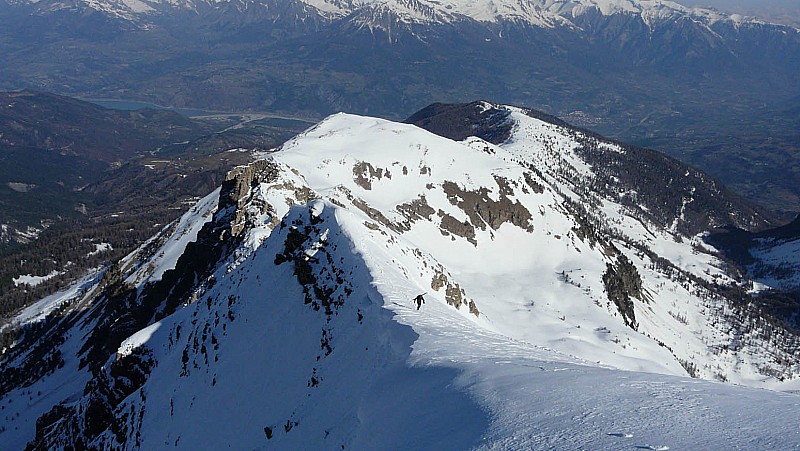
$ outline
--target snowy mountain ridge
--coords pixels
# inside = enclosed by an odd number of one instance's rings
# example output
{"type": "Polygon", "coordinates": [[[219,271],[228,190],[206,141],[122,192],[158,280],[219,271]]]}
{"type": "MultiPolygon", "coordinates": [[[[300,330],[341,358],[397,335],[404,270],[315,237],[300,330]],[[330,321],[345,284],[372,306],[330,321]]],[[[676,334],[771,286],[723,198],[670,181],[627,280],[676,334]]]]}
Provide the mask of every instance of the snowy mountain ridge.
{"type": "MultiPolygon", "coordinates": [[[[671,1],[653,0],[505,0],[498,1],[478,0],[294,0],[288,4],[269,0],[80,0],[79,5],[122,19],[136,22],[147,23],[147,17],[167,13],[174,10],[198,11],[207,8],[215,9],[232,7],[242,12],[255,8],[278,11],[285,10],[294,11],[298,20],[304,20],[304,16],[315,16],[325,20],[351,20],[358,24],[369,27],[385,24],[387,19],[407,24],[450,24],[468,19],[484,23],[512,22],[542,28],[565,27],[577,27],[572,21],[576,18],[587,14],[598,13],[607,16],[622,14],[640,17],[651,29],[662,23],[687,18],[709,25],[723,21],[738,26],[742,24],[764,24],[757,19],[728,14],[708,8],[690,8],[671,1]]],[[[51,1],[45,9],[52,11],[73,8],[74,4],[51,1]]],[[[45,5],[46,0],[28,1],[28,3],[45,5]]],[[[25,0],[9,0],[13,3],[25,3],[25,0]]]]}
{"type": "Polygon", "coordinates": [[[411,118],[440,135],[412,125],[346,114],[333,115],[258,161],[233,171],[218,192],[211,193],[175,224],[97,279],[55,301],[60,307],[6,351],[0,389],[6,423],[0,442],[17,449],[32,441],[33,447],[215,448],[234,443],[243,448],[479,448],[675,446],[789,446],[799,438],[785,432],[798,418],[798,396],[703,383],[684,376],[786,390],[798,389],[797,332],[730,294],[745,285],[703,241],[696,208],[710,216],[705,228],[728,223],[742,226],[765,225],[757,213],[742,208],[704,175],[676,163],[542,118],[530,110],[479,102],[453,107],[432,106],[411,118]],[[677,200],[645,192],[646,184],[664,186],[653,174],[689,180],[673,187],[677,200]],[[733,419],[728,408],[743,399],[764,404],[777,414],[767,421],[752,408],[733,419]],[[624,178],[626,157],[640,162],[643,180],[624,178]],[[724,215],[705,207],[703,195],[720,201],[724,215]],[[702,438],[688,432],[699,423],[706,432],[702,438]],[[420,294],[426,302],[418,309],[413,300],[420,294]],[[452,140],[440,134],[468,135],[452,140]]]}

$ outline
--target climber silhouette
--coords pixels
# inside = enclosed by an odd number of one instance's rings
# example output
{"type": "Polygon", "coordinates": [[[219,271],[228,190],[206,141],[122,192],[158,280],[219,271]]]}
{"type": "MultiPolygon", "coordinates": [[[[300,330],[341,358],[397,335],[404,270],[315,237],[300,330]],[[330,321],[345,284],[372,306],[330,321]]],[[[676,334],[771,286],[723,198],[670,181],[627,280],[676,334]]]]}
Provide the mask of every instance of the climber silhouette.
{"type": "Polygon", "coordinates": [[[425,303],[425,301],[422,293],[413,298],[417,305],[417,309],[418,311],[421,307],[421,305],[425,303]]]}

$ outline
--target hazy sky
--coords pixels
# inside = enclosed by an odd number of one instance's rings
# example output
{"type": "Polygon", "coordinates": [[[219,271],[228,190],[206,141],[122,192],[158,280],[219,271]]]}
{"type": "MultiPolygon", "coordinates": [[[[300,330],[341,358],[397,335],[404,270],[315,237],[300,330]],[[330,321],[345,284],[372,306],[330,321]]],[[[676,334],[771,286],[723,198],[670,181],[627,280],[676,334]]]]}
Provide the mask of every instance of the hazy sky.
{"type": "Polygon", "coordinates": [[[688,6],[710,6],[725,11],[760,17],[772,21],[790,24],[800,26],[800,0],[673,0],[688,6]]]}

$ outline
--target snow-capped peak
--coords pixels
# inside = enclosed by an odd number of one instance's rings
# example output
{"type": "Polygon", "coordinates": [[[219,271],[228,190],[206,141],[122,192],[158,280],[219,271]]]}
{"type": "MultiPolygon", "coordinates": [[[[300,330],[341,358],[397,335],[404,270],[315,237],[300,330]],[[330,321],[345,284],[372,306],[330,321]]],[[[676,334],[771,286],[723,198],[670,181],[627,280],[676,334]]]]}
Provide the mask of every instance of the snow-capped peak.
{"type": "Polygon", "coordinates": [[[438,22],[442,23],[458,21],[467,18],[481,22],[492,23],[507,21],[517,22],[540,27],[569,26],[574,19],[595,10],[605,16],[617,14],[639,15],[646,24],[652,25],[679,17],[690,17],[708,24],[720,21],[731,21],[739,24],[753,19],[746,19],[739,15],[733,16],[711,9],[698,7],[690,8],[672,1],[656,0],[352,0],[348,1],[334,0],[302,0],[325,14],[336,17],[345,17],[358,11],[371,10],[388,10],[394,12],[402,21],[421,23],[438,22]]]}
{"type": "MultiPolygon", "coordinates": [[[[387,21],[409,25],[416,24],[429,25],[453,23],[468,20],[489,24],[508,22],[537,27],[575,27],[574,21],[584,15],[594,12],[607,16],[621,14],[637,16],[650,27],[682,17],[690,18],[707,26],[719,21],[727,21],[739,26],[745,23],[757,23],[756,19],[722,13],[714,9],[686,7],[675,2],[664,0],[292,0],[286,4],[272,0],[79,0],[78,4],[107,14],[111,16],[135,22],[147,26],[148,16],[166,14],[176,9],[186,9],[195,11],[202,8],[218,9],[231,4],[240,11],[261,7],[266,11],[297,7],[304,11],[297,19],[313,14],[324,20],[353,20],[358,26],[374,28],[387,28],[387,21]]],[[[47,3],[46,10],[70,8],[70,4],[57,3],[47,3]]],[[[28,3],[45,5],[42,0],[28,3]]],[[[13,0],[12,3],[25,3],[25,0],[13,0]]]]}

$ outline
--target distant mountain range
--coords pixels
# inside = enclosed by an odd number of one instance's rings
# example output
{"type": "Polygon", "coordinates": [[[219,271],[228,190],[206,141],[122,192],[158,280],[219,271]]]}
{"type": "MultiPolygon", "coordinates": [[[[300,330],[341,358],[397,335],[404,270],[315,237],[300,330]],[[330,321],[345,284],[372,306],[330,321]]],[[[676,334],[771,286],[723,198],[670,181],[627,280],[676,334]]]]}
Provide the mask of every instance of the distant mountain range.
{"type": "Polygon", "coordinates": [[[357,26],[390,31],[391,26],[419,24],[445,24],[471,20],[486,23],[513,22],[526,25],[551,28],[562,26],[576,28],[584,21],[583,16],[599,14],[609,16],[621,13],[641,18],[648,26],[654,28],[667,22],[692,19],[708,27],[723,21],[739,27],[764,23],[755,19],[723,13],[713,9],[689,7],[671,1],[649,0],[505,0],[492,2],[460,0],[433,1],[429,0],[293,0],[289,1],[263,0],[81,0],[71,4],[49,1],[12,0],[7,3],[14,5],[31,4],[41,15],[63,10],[94,10],[109,16],[129,21],[141,27],[149,27],[156,23],[160,16],[169,15],[184,10],[198,14],[216,11],[222,14],[234,14],[246,17],[261,14],[299,22],[343,19],[357,26]]]}
{"type": "Polygon", "coordinates": [[[488,97],[507,103],[529,105],[615,138],[660,150],[700,166],[749,197],[791,217],[800,207],[800,193],[795,182],[799,177],[800,32],[795,28],[702,8],[688,8],[669,1],[636,0],[524,1],[336,1],[332,0],[196,1],[98,0],[67,2],[45,0],[0,3],[0,51],[10,63],[0,68],[0,89],[32,88],[88,97],[144,100],[159,104],[231,111],[270,111],[315,118],[342,111],[400,119],[433,101],[457,102],[488,97]]]}
{"type": "Polygon", "coordinates": [[[777,390],[800,390],[800,330],[797,323],[797,298],[778,286],[759,285],[703,240],[708,232],[728,225],[787,240],[797,238],[797,223],[775,230],[771,218],[702,172],[659,153],[611,141],[534,110],[482,102],[455,105],[433,104],[401,123],[350,114],[333,114],[262,158],[231,171],[221,185],[127,256],[18,313],[2,330],[0,377],[0,442],[3,448],[155,448],[406,449],[589,448],[790,447],[796,445],[797,396],[688,379],[706,379],[777,390]]]}
{"type": "Polygon", "coordinates": [[[797,27],[800,26],[800,4],[793,0],[766,0],[755,2],[748,0],[679,0],[679,3],[689,6],[695,6],[700,5],[708,7],[713,7],[739,14],[764,18],[771,22],[780,23],[797,27]]]}

